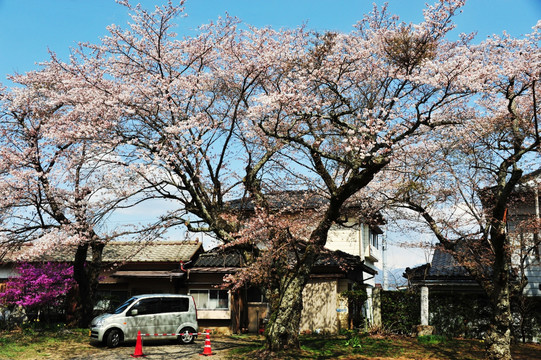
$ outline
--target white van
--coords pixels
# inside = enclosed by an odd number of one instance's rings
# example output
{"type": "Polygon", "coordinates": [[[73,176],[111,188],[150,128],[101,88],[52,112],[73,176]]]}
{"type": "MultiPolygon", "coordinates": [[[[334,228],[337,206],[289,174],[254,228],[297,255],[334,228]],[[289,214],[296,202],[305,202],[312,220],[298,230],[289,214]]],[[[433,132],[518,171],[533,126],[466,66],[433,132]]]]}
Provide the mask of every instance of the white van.
{"type": "Polygon", "coordinates": [[[104,314],[93,319],[91,323],[91,329],[90,334],[91,338],[96,339],[110,347],[115,347],[124,341],[136,340],[139,330],[146,338],[167,339],[177,338],[181,344],[192,343],[195,339],[198,329],[196,304],[192,296],[172,294],[147,294],[134,296],[121,305],[111,314],[104,314]]]}

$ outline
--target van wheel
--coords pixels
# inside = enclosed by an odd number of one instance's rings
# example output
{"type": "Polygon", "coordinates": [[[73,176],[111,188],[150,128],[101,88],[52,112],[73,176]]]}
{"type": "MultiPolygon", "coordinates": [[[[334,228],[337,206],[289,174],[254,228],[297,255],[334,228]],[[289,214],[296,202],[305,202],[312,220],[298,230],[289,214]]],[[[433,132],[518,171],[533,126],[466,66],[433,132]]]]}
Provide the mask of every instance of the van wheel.
{"type": "Polygon", "coordinates": [[[107,333],[106,338],[106,345],[110,348],[114,348],[118,346],[121,343],[122,339],[122,333],[120,330],[116,329],[112,329],[107,333]]]}
{"type": "Polygon", "coordinates": [[[195,330],[191,328],[183,328],[180,332],[181,335],[179,335],[178,340],[180,344],[188,344],[193,343],[197,335],[195,335],[195,330]]]}

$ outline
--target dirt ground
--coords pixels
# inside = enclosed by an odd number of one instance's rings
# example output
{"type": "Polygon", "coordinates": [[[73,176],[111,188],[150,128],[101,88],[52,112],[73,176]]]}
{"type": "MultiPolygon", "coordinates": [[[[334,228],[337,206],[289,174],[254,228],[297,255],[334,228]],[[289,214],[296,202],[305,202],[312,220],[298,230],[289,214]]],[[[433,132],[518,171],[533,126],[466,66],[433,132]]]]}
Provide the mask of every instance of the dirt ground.
{"type": "MultiPolygon", "coordinates": [[[[154,360],[185,359],[202,359],[201,354],[204,350],[205,341],[202,339],[197,339],[194,344],[180,345],[168,340],[143,340],[142,346],[143,348],[144,359],[154,360]]],[[[91,342],[93,348],[91,352],[88,352],[84,355],[69,357],[72,360],[112,360],[133,359],[132,355],[135,353],[135,342],[130,342],[123,344],[117,348],[111,349],[97,342],[91,342]]],[[[233,339],[226,337],[215,337],[211,340],[212,360],[223,360],[227,359],[225,356],[226,351],[233,348],[243,346],[250,343],[249,341],[233,339]]]]}
{"type": "MultiPolygon", "coordinates": [[[[285,358],[299,360],[327,359],[362,360],[451,360],[484,359],[484,346],[481,341],[471,340],[452,340],[434,345],[422,345],[417,339],[398,336],[372,336],[362,338],[361,348],[353,348],[344,345],[345,338],[310,337],[303,339],[303,349],[292,354],[274,354],[272,358],[281,360],[285,358]]],[[[12,353],[8,355],[0,356],[0,360],[33,360],[38,359],[61,360],[71,359],[76,360],[112,360],[133,359],[136,345],[135,341],[123,344],[117,348],[110,349],[94,340],[88,341],[88,338],[70,337],[64,340],[39,343],[38,350],[29,348],[23,353],[12,353]]],[[[205,340],[199,337],[194,344],[181,345],[169,340],[142,340],[142,351],[145,359],[155,360],[184,359],[203,359],[205,340]]],[[[243,337],[211,336],[212,360],[255,360],[268,357],[266,353],[252,351],[244,349],[242,357],[238,352],[230,351],[240,347],[256,349],[262,344],[263,337],[243,337]]],[[[513,346],[513,360],[528,360],[541,359],[541,344],[522,344],[513,346]]]]}

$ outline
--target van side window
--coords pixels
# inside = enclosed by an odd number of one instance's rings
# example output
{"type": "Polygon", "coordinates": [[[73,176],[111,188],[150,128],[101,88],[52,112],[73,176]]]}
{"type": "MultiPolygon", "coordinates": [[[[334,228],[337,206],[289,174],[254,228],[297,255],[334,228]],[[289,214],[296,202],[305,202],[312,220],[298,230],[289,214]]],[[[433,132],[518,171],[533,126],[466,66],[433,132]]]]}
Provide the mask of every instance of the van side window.
{"type": "Polygon", "coordinates": [[[160,298],[150,298],[146,299],[142,299],[132,308],[138,310],[138,315],[144,315],[155,314],[159,312],[160,312],[160,298]]]}
{"type": "Polygon", "coordinates": [[[189,299],[187,298],[170,298],[164,297],[166,298],[162,298],[162,301],[161,312],[184,312],[188,311],[189,307],[189,299]]]}

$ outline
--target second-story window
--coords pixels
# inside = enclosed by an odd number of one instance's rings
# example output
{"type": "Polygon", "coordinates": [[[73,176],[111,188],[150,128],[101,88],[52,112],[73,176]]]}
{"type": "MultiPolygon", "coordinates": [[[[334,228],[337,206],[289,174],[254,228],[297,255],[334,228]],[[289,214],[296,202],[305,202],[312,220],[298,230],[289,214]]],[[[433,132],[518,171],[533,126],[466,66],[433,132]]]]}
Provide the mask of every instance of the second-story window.
{"type": "Polygon", "coordinates": [[[370,231],[370,244],[377,249],[379,248],[379,243],[378,234],[372,231],[370,231]]]}

